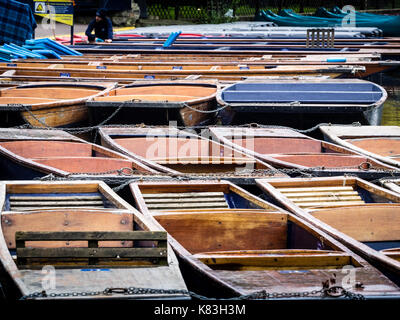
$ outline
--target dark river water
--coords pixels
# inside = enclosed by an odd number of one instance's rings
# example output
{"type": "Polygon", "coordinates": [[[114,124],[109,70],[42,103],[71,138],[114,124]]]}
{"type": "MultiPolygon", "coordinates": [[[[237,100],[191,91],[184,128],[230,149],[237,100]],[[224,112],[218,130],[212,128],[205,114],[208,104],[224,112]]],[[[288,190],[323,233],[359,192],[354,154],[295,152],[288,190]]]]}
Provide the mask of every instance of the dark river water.
{"type": "Polygon", "coordinates": [[[381,85],[385,88],[388,93],[388,98],[384,105],[382,117],[382,121],[381,125],[393,125],[400,126],[400,72],[399,70],[386,75],[381,75],[376,78],[371,80],[381,85]]]}

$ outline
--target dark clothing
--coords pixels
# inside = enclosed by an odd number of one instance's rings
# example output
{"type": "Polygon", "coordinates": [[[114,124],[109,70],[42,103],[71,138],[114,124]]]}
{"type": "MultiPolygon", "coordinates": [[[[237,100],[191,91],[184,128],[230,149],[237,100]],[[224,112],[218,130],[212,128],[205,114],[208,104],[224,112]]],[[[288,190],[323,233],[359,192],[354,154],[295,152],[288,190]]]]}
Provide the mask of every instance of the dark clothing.
{"type": "Polygon", "coordinates": [[[147,9],[146,0],[136,0],[134,1],[138,4],[140,11],[140,17],[138,17],[142,19],[146,19],[148,18],[147,9]]]}
{"type": "Polygon", "coordinates": [[[98,22],[97,23],[95,19],[91,21],[85,33],[88,38],[89,41],[93,41],[96,39],[94,38],[99,38],[103,40],[109,39],[113,40],[113,32],[112,23],[110,19],[108,18],[104,18],[100,21],[98,22]],[[91,35],[93,28],[95,31],[95,35],[91,35]]]}
{"type": "Polygon", "coordinates": [[[21,45],[25,44],[25,40],[33,39],[34,34],[34,30],[37,26],[36,22],[33,15],[31,8],[28,4],[24,4],[16,1],[10,0],[0,0],[0,43],[13,43],[17,45],[21,45]]]}

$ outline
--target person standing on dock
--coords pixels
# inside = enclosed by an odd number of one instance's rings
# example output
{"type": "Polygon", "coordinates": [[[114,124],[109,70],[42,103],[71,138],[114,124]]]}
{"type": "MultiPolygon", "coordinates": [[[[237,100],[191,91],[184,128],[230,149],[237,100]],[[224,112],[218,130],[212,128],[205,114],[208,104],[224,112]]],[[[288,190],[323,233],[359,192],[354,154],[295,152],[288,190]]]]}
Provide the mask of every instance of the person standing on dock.
{"type": "Polygon", "coordinates": [[[88,38],[88,41],[91,43],[95,42],[95,39],[98,38],[107,42],[112,42],[113,36],[113,32],[112,23],[110,19],[106,15],[106,9],[99,9],[96,13],[96,17],[90,23],[85,33],[88,38]],[[93,29],[95,30],[95,35],[92,34],[93,29]]]}

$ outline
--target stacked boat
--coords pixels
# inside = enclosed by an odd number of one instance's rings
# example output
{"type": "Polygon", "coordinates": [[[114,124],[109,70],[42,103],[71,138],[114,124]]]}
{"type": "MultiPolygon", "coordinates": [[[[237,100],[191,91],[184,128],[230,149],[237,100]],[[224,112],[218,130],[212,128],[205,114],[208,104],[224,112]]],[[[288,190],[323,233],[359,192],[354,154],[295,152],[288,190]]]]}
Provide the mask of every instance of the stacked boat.
{"type": "Polygon", "coordinates": [[[314,16],[303,16],[296,13],[289,9],[281,10],[278,15],[268,10],[260,12],[259,19],[276,23],[277,25],[288,26],[295,26],[334,27],[338,25],[344,25],[349,24],[350,19],[354,19],[354,26],[361,27],[376,27],[382,30],[385,36],[399,36],[400,17],[393,15],[381,15],[359,12],[354,11],[354,10],[345,12],[336,7],[331,12],[324,8],[320,8],[315,12],[314,16]]]}

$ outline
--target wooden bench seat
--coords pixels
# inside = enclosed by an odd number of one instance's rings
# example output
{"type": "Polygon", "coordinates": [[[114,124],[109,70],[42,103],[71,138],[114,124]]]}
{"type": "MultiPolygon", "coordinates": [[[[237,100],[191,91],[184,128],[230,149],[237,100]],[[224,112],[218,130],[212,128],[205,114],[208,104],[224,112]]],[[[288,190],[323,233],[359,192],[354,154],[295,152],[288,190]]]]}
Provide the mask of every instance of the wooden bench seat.
{"type": "Polygon", "coordinates": [[[194,193],[191,192],[187,193],[172,193],[144,194],[144,199],[147,206],[151,211],[168,210],[195,209],[208,209],[225,208],[229,208],[228,204],[226,200],[223,192],[200,192],[194,193]]]}
{"type": "Polygon", "coordinates": [[[364,205],[365,201],[361,197],[357,191],[351,186],[318,186],[314,187],[282,187],[277,189],[291,201],[301,208],[311,210],[317,208],[330,208],[350,206],[364,205]]]}
{"type": "Polygon", "coordinates": [[[286,249],[272,250],[227,251],[198,253],[193,256],[214,269],[223,269],[230,268],[243,270],[266,269],[290,269],[331,268],[337,268],[351,263],[351,256],[345,253],[336,251],[312,250],[286,249]]]}

